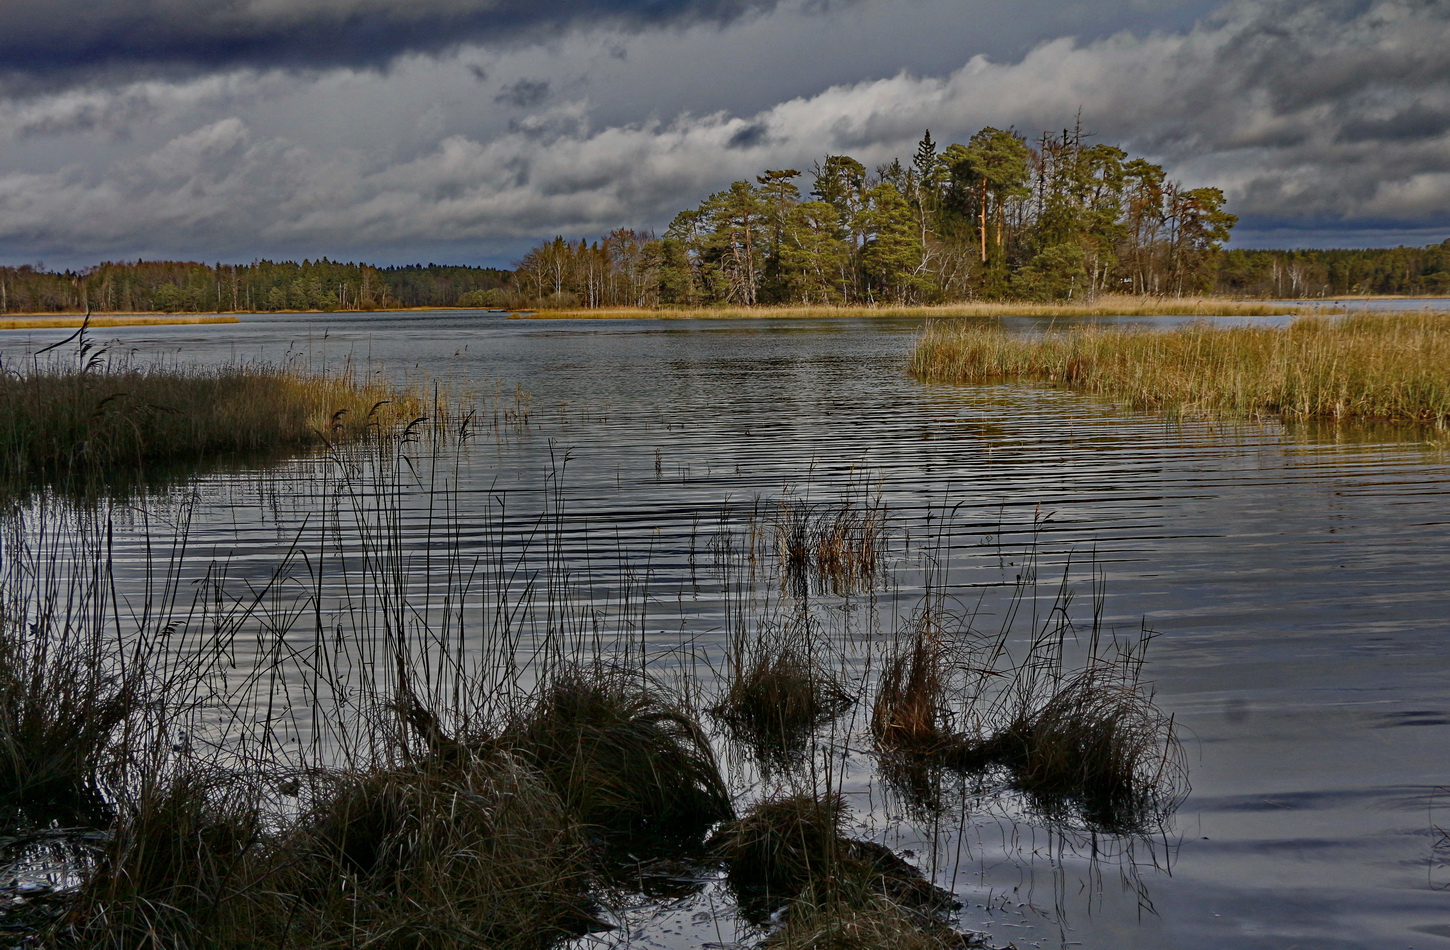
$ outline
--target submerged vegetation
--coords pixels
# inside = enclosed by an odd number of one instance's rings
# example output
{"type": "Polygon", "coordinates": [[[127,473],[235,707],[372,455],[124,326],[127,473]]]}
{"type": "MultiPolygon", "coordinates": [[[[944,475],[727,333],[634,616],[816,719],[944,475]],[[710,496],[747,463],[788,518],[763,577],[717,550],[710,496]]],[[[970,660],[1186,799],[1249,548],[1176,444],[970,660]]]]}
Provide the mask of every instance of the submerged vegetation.
{"type": "Polygon", "coordinates": [[[1360,314],[1340,318],[1302,317],[1286,328],[1190,326],[1165,331],[1085,326],[1027,336],[994,326],[933,324],[919,341],[909,369],[916,377],[932,382],[977,383],[1005,380],[1040,381],[1110,398],[1132,409],[1241,417],[1277,415],[1287,418],[1445,423],[1450,420],[1450,315],[1432,312],[1360,314]]]}

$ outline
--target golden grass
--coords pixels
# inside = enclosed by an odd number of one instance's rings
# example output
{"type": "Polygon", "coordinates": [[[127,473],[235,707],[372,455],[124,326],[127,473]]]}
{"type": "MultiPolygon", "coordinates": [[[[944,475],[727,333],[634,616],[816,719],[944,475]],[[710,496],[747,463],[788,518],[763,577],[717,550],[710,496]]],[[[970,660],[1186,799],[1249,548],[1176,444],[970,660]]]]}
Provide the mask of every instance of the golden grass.
{"type": "Polygon", "coordinates": [[[140,326],[217,324],[239,323],[239,317],[227,315],[121,314],[108,316],[53,316],[17,317],[0,319],[0,330],[16,330],[62,328],[78,328],[84,325],[93,328],[106,328],[140,326]]]}
{"type": "MultiPolygon", "coordinates": [[[[549,309],[511,314],[511,319],[725,319],[780,318],[806,319],[855,318],[932,319],[1011,317],[1176,316],[1269,316],[1302,313],[1303,306],[1212,298],[1140,297],[1121,295],[1103,295],[1090,304],[1009,302],[969,302],[921,306],[804,306],[714,307],[667,309],[620,308],[610,309],[549,309]]],[[[1320,312],[1340,312],[1332,308],[1322,308],[1320,312]]]]}
{"type": "Polygon", "coordinates": [[[1313,316],[1301,317],[1286,328],[1220,327],[1198,324],[1165,331],[1114,327],[1076,327],[1030,336],[993,327],[962,325],[929,327],[920,339],[909,367],[914,376],[932,382],[977,383],[1005,380],[1042,381],[1117,400],[1131,409],[1165,411],[1177,415],[1203,415],[1250,418],[1275,414],[1288,418],[1444,423],[1450,419],[1450,313],[1422,312],[1357,314],[1334,320],[1313,316]]]}
{"type": "Polygon", "coordinates": [[[57,362],[0,376],[0,491],[19,492],[42,484],[84,490],[143,480],[170,465],[199,463],[233,455],[277,452],[362,437],[424,416],[426,399],[416,391],[403,391],[381,381],[348,372],[324,376],[261,363],[198,367],[160,365],[78,366],[57,362]]]}

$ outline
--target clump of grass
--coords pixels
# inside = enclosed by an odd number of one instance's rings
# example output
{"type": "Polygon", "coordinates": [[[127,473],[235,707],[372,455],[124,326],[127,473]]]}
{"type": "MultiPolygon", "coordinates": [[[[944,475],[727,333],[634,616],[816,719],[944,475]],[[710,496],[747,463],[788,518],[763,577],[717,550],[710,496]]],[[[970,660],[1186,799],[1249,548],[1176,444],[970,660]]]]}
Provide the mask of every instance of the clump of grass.
{"type": "Polygon", "coordinates": [[[969,950],[988,946],[981,935],[958,932],[935,917],[905,906],[872,888],[860,886],[860,882],[831,880],[817,883],[791,904],[783,927],[770,935],[761,946],[773,950],[878,950],[885,947],[894,950],[969,950]]]}
{"type": "Polygon", "coordinates": [[[820,662],[818,638],[808,615],[798,615],[782,626],[763,624],[754,636],[739,635],[732,638],[730,653],[730,675],[723,699],[710,711],[763,759],[777,760],[801,749],[810,733],[849,708],[855,699],[820,662]]]}
{"type": "Polygon", "coordinates": [[[264,930],[266,944],[282,947],[353,946],[468,948],[483,946],[512,950],[547,946],[591,928],[591,857],[576,819],[543,777],[512,755],[493,753],[484,756],[320,776],[313,780],[312,802],[295,826],[267,854],[266,882],[298,903],[264,930]]]}
{"type": "Polygon", "coordinates": [[[575,815],[607,845],[639,850],[662,845],[687,848],[700,842],[712,825],[733,815],[728,791],[707,737],[679,700],[642,674],[605,665],[561,670],[546,684],[536,703],[503,732],[500,742],[538,769],[575,815]]]}
{"type": "Polygon", "coordinates": [[[848,838],[844,833],[846,806],[840,794],[797,793],[758,801],[743,817],[724,825],[714,839],[717,851],[726,863],[727,878],[747,916],[763,920],[780,907],[802,898],[823,883],[853,882],[856,886],[888,897],[898,903],[931,912],[945,911],[955,905],[949,895],[927,882],[917,869],[880,844],[848,838]]]}
{"type": "Polygon", "coordinates": [[[1119,665],[1095,664],[1068,679],[1036,708],[1018,717],[995,742],[996,757],[1011,767],[1013,784],[1028,794],[1043,812],[1059,815],[1070,808],[1080,812],[1091,826],[1112,831],[1134,831],[1144,826],[1153,815],[1170,812],[1181,798],[1187,782],[1182,750],[1174,738],[1174,720],[1162,712],[1137,682],[1136,676],[1119,665]]]}
{"type": "Polygon", "coordinates": [[[1249,418],[1272,413],[1287,418],[1447,423],[1450,419],[1450,315],[1430,312],[1357,314],[1332,320],[1321,316],[1301,317],[1285,328],[1221,327],[1199,324],[1165,331],[1088,326],[1030,336],[987,325],[930,325],[918,342],[910,368],[915,376],[929,381],[967,383],[1019,379],[1047,382],[1122,401],[1128,408],[1249,418]]]}
{"type": "Polygon", "coordinates": [[[64,816],[98,815],[104,811],[103,785],[117,733],[137,709],[141,684],[134,678],[112,668],[112,657],[97,653],[95,640],[72,628],[53,629],[47,625],[24,631],[8,621],[0,635],[0,808],[34,814],[64,816]]]}
{"type": "Polygon", "coordinates": [[[256,792],[233,775],[185,764],[175,768],[159,767],[142,778],[138,792],[127,800],[113,828],[112,839],[78,895],[69,923],[56,936],[61,944],[108,950],[157,950],[210,944],[209,935],[225,927],[234,896],[245,888],[244,867],[247,856],[260,840],[261,824],[256,792]]]}
{"type": "Polygon", "coordinates": [[[784,497],[776,504],[770,526],[785,585],[799,598],[809,593],[811,582],[838,595],[869,589],[884,572],[884,543],[887,520],[884,504],[879,497],[858,498],[847,496],[835,505],[818,505],[801,498],[784,497]]]}
{"type": "Polygon", "coordinates": [[[1026,794],[1034,809],[1055,821],[1079,816],[1090,828],[1116,833],[1135,833],[1174,810],[1187,792],[1187,771],[1172,719],[1161,711],[1140,679],[1149,630],[1135,644],[1104,637],[1096,610],[1082,667],[1066,667],[1066,641],[1073,633],[1066,576],[1044,624],[1027,638],[1025,656],[1011,656],[1012,624],[1037,578],[1035,564],[1029,557],[1000,632],[987,638],[965,626],[949,632],[940,599],[930,597],[885,665],[878,683],[871,726],[884,774],[920,805],[929,806],[935,797],[935,769],[998,776],[1026,794]]]}
{"type": "Polygon", "coordinates": [[[161,687],[144,662],[147,642],[143,636],[134,647],[130,663],[117,649],[112,625],[115,605],[109,563],[95,555],[106,527],[84,517],[66,524],[51,523],[54,516],[42,506],[29,523],[22,517],[7,518],[0,536],[0,810],[25,814],[34,820],[101,820],[107,810],[106,785],[130,758],[129,737],[161,687]]]}
{"type": "Polygon", "coordinates": [[[231,456],[251,456],[358,438],[417,419],[425,413],[426,400],[418,395],[348,371],[335,374],[311,374],[287,367],[258,363],[193,367],[113,362],[84,348],[79,362],[56,359],[30,366],[11,366],[0,377],[0,489],[15,495],[40,484],[80,491],[139,481],[160,469],[231,456]]]}

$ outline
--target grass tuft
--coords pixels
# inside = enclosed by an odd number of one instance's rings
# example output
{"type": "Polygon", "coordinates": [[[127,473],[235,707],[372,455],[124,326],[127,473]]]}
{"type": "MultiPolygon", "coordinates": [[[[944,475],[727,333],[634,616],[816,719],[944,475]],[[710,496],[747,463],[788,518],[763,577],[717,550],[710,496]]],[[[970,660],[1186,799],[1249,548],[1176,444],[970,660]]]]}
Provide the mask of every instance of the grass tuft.
{"type": "Polygon", "coordinates": [[[761,800],[739,819],[724,825],[715,838],[716,849],[726,863],[728,880],[745,914],[758,920],[766,919],[777,909],[809,895],[820,885],[853,882],[858,888],[888,897],[894,902],[933,914],[944,912],[956,906],[950,895],[926,881],[916,868],[880,844],[848,838],[843,832],[847,806],[839,794],[800,793],[761,800]]]}
{"type": "Polygon", "coordinates": [[[575,815],[606,844],[637,850],[658,846],[687,847],[701,842],[711,826],[733,815],[728,791],[705,734],[679,701],[643,674],[606,666],[559,670],[545,688],[536,703],[505,731],[499,742],[538,769],[575,815]]]}
{"type": "Polygon", "coordinates": [[[313,779],[312,803],[293,828],[267,854],[266,878],[274,888],[302,900],[285,927],[272,929],[268,942],[277,946],[378,946],[535,948],[592,928],[590,856],[577,822],[545,779],[515,757],[499,753],[483,757],[317,776],[313,779]]]}
{"type": "Polygon", "coordinates": [[[755,634],[733,637],[730,649],[730,674],[725,694],[710,712],[729,726],[735,738],[746,743],[762,759],[771,762],[789,758],[802,749],[811,732],[848,709],[855,700],[836,677],[827,671],[818,658],[820,642],[808,615],[800,615],[783,625],[763,624],[755,634]]]}

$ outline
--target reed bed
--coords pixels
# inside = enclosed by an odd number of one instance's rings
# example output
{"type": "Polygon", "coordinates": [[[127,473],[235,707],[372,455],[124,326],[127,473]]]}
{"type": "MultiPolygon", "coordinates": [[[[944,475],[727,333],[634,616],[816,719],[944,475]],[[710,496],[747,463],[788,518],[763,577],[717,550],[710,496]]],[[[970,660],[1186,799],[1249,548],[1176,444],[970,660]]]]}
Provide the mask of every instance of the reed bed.
{"type": "Polygon", "coordinates": [[[348,370],[334,374],[315,374],[288,367],[257,363],[209,367],[116,363],[93,356],[83,362],[57,359],[10,366],[0,377],[0,489],[15,495],[40,484],[75,493],[138,482],[167,468],[229,457],[255,457],[362,438],[418,420],[435,408],[424,394],[348,370]]]}
{"type": "Polygon", "coordinates": [[[67,329],[83,327],[106,328],[144,326],[230,324],[239,322],[239,317],[228,315],[115,314],[117,315],[83,316],[40,315],[32,317],[18,317],[0,318],[0,330],[15,330],[61,328],[67,329]]]}
{"type": "Polygon", "coordinates": [[[1339,318],[1301,317],[1285,328],[1221,327],[1199,324],[1165,331],[1088,326],[1028,335],[986,326],[936,324],[926,328],[913,355],[909,370],[920,379],[934,382],[983,383],[1005,380],[1039,381],[1113,399],[1132,409],[1165,411],[1171,414],[1251,418],[1272,415],[1292,419],[1367,420],[1444,424],[1450,420],[1450,313],[1423,312],[1356,314],[1339,318]]]}
{"type": "MultiPolygon", "coordinates": [[[[983,301],[911,306],[783,306],[676,308],[543,309],[512,314],[515,319],[829,319],[836,318],[947,319],[1010,317],[1179,316],[1273,316],[1304,312],[1303,306],[1205,297],[1141,297],[1125,295],[1102,295],[1089,302],[1042,303],[1003,301],[983,301]]],[[[1341,313],[1337,307],[1316,308],[1318,312],[1341,313]]]]}

